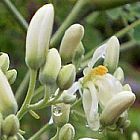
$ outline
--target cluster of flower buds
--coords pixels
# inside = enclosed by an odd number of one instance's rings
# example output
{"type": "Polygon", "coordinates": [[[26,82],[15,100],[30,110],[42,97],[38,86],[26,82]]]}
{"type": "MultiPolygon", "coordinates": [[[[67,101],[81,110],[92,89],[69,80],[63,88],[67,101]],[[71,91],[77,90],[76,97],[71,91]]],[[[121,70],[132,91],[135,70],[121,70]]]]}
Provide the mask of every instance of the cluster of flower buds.
{"type": "Polygon", "coordinates": [[[20,126],[18,118],[13,114],[12,114],[8,116],[4,119],[3,118],[2,114],[0,114],[0,138],[4,139],[5,140],[18,140],[18,134],[20,126]]]}
{"type": "Polygon", "coordinates": [[[100,130],[108,127],[114,127],[114,124],[116,129],[123,129],[129,126],[130,122],[128,119],[128,115],[127,111],[132,104],[134,103],[135,99],[135,95],[132,91],[130,86],[127,84],[123,84],[124,80],[124,74],[122,68],[118,67],[119,53],[119,48],[120,46],[117,37],[113,36],[104,44],[95,50],[95,51],[91,60],[88,65],[89,66],[85,68],[84,72],[84,76],[81,81],[82,87],[82,92],[83,90],[82,96],[83,106],[85,113],[87,119],[88,125],[92,130],[96,131],[100,129],[100,130]],[[94,67],[96,62],[101,58],[105,59],[104,60],[103,65],[100,65],[96,67],[94,67]],[[101,110],[102,110],[100,114],[99,111],[98,106],[100,106],[101,110]]]}
{"type": "Polygon", "coordinates": [[[49,49],[49,44],[53,25],[54,15],[54,9],[52,4],[47,4],[40,8],[36,13],[32,19],[27,33],[26,44],[26,63],[29,68],[35,70],[39,70],[39,79],[41,83],[45,86],[58,89],[52,94],[46,93],[51,97],[47,98],[52,104],[52,115],[53,121],[57,127],[61,128],[59,135],[56,139],[67,139],[72,140],[74,136],[74,129],[69,123],[68,125],[71,103],[75,102],[76,96],[73,94],[79,89],[80,93],[82,97],[83,106],[89,127],[93,130],[97,131],[97,130],[109,127],[116,125],[116,128],[124,128],[128,126],[130,122],[128,119],[127,109],[133,104],[135,100],[135,96],[128,84],[123,85],[124,79],[124,74],[122,68],[118,67],[119,55],[119,50],[120,46],[117,37],[113,36],[103,45],[96,49],[91,60],[88,65],[83,71],[84,75],[79,81],[74,83],[76,76],[76,70],[80,69],[80,64],[84,55],[84,48],[82,43],[82,39],[84,34],[84,29],[82,25],[78,24],[71,25],[65,32],[61,42],[59,52],[55,49],[49,49]],[[104,61],[103,64],[96,67],[95,66],[101,57],[104,61]],[[98,105],[101,109],[101,113],[99,113],[98,105]]]}

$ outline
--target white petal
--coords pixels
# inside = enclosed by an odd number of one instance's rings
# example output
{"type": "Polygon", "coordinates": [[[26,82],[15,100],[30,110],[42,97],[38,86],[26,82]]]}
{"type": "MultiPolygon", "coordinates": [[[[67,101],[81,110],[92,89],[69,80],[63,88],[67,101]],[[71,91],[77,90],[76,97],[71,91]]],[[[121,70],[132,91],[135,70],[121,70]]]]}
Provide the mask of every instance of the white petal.
{"type": "Polygon", "coordinates": [[[104,44],[102,45],[98,48],[96,49],[92,57],[92,58],[88,64],[88,67],[92,68],[94,65],[99,59],[104,57],[106,48],[108,47],[106,46],[108,45],[104,44]]]}

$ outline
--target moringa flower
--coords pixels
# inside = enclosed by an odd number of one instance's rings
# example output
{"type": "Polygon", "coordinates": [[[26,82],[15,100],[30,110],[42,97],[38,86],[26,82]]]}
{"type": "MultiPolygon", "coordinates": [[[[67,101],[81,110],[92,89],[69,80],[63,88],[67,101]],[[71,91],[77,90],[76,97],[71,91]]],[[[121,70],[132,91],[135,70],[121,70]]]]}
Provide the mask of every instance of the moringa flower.
{"type": "Polygon", "coordinates": [[[83,106],[87,120],[88,125],[92,130],[97,131],[101,126],[105,122],[107,126],[116,123],[117,119],[121,116],[122,117],[124,112],[126,112],[129,107],[133,104],[135,100],[135,96],[130,87],[128,84],[124,85],[122,84],[124,79],[124,74],[122,69],[121,68],[117,68],[119,55],[119,44],[117,39],[114,35],[108,42],[104,44],[96,50],[95,51],[91,60],[88,64],[88,67],[85,68],[83,72],[84,73],[84,77],[80,79],[82,87],[81,90],[82,92],[82,98],[83,106]],[[105,59],[104,64],[105,66],[101,65],[94,67],[95,64],[101,57],[105,59]],[[100,116],[98,106],[99,105],[102,111],[100,116]],[[114,75],[113,75],[108,72],[112,72],[115,71],[114,75]],[[110,115],[110,119],[109,121],[107,117],[106,116],[110,115]],[[112,113],[108,110],[114,111],[114,113],[112,113]],[[110,56],[112,60],[108,60],[110,56]],[[111,110],[110,108],[111,105],[111,110]],[[115,114],[113,115],[110,114],[115,114]]]}
{"type": "Polygon", "coordinates": [[[26,56],[25,58],[27,66],[31,68],[32,69],[38,69],[44,62],[45,64],[46,55],[49,47],[49,43],[52,31],[54,16],[54,9],[52,4],[46,4],[37,11],[33,17],[31,21],[27,32],[26,43],[26,56]]]}

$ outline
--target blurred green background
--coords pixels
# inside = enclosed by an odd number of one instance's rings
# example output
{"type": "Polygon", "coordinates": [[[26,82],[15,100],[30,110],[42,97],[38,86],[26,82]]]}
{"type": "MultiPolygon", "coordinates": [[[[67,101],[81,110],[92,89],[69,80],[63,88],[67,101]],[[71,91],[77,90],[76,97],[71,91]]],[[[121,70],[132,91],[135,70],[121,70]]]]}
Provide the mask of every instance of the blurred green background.
{"type": "MultiPolygon", "coordinates": [[[[93,12],[91,8],[87,6],[83,11],[85,10],[84,16],[80,16],[74,23],[78,23],[82,24],[85,28],[85,35],[83,41],[85,47],[86,53],[90,52],[91,50],[95,48],[105,40],[119,31],[124,28],[140,19],[140,3],[138,2],[133,4],[128,4],[115,8],[103,11],[99,11],[93,12]]],[[[125,73],[125,82],[130,84],[137,97],[136,101],[132,108],[129,111],[129,117],[131,121],[131,125],[128,129],[124,131],[124,134],[113,132],[107,134],[103,139],[100,135],[101,139],[110,140],[129,140],[133,131],[136,131],[140,134],[140,80],[140,25],[131,30],[126,34],[119,38],[120,42],[122,46],[120,58],[120,65],[124,69],[125,73]]],[[[26,32],[18,23],[2,2],[0,2],[0,51],[8,53],[11,61],[10,68],[16,68],[18,72],[18,76],[16,82],[12,86],[14,93],[25,75],[27,68],[24,61],[25,51],[25,46],[26,32]]],[[[51,2],[54,4],[55,10],[55,14],[54,33],[62,23],[67,16],[71,11],[75,3],[75,0],[49,0],[51,1],[43,0],[11,0],[28,23],[36,10],[44,4],[51,2]]],[[[29,137],[41,127],[49,120],[50,113],[50,109],[45,109],[37,112],[42,115],[40,120],[33,119],[30,115],[26,115],[26,116],[22,121],[22,129],[26,131],[25,137],[29,137]]],[[[73,113],[71,115],[71,120],[70,120],[76,129],[76,139],[80,137],[87,137],[85,136],[93,137],[99,135],[96,133],[94,133],[84,126],[86,125],[85,120],[73,113]]],[[[55,129],[51,128],[49,135],[54,135],[55,129]]],[[[47,134],[45,133],[41,138],[45,140],[47,134]]],[[[78,105],[81,106],[81,104],[78,105]]]]}

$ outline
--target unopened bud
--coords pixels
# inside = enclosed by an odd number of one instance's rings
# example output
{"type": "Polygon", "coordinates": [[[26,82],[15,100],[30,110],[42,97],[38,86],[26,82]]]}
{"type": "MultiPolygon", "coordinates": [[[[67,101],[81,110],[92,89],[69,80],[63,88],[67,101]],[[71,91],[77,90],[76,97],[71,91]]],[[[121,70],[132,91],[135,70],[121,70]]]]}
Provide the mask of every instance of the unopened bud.
{"type": "Polygon", "coordinates": [[[117,94],[110,100],[109,101],[105,107],[100,117],[101,124],[104,126],[106,126],[114,124],[122,113],[128,109],[134,102],[135,100],[135,96],[132,92],[128,91],[125,91],[121,92],[117,94]]]}
{"type": "Polygon", "coordinates": [[[0,66],[1,70],[5,73],[8,69],[9,67],[9,62],[10,64],[9,59],[9,58],[8,54],[4,53],[1,52],[0,55],[0,66]]]}
{"type": "Polygon", "coordinates": [[[27,32],[26,43],[26,56],[25,58],[27,66],[32,69],[37,69],[41,67],[45,62],[46,57],[49,46],[49,43],[52,31],[54,15],[54,9],[52,4],[46,4],[37,11],[33,17],[31,21],[27,32]]]}
{"type": "Polygon", "coordinates": [[[3,134],[8,136],[12,136],[16,135],[19,130],[20,124],[19,125],[19,120],[18,119],[15,115],[11,114],[12,115],[7,116],[3,122],[2,125],[2,130],[3,134]]]}
{"type": "Polygon", "coordinates": [[[119,53],[120,45],[118,40],[116,36],[112,36],[108,41],[106,44],[107,46],[105,54],[104,65],[108,68],[110,72],[114,72],[118,65],[119,57],[119,53]]]}
{"type": "Polygon", "coordinates": [[[55,48],[51,49],[50,49],[48,53],[45,65],[41,68],[39,78],[42,84],[54,84],[56,82],[58,74],[60,70],[61,66],[61,60],[60,56],[58,52],[55,48]]]}
{"type": "Polygon", "coordinates": [[[0,111],[4,117],[8,116],[10,114],[15,114],[18,108],[17,103],[14,96],[11,88],[6,77],[0,69],[0,111]]]}
{"type": "Polygon", "coordinates": [[[76,70],[74,65],[72,64],[68,64],[70,65],[63,66],[59,73],[57,80],[57,83],[60,89],[62,90],[66,90],[71,87],[73,83],[75,80],[76,74],[76,70]]]}
{"type": "Polygon", "coordinates": [[[10,70],[9,69],[6,73],[6,77],[7,77],[9,83],[12,84],[15,82],[17,75],[17,71],[14,69],[10,70]]]}
{"type": "Polygon", "coordinates": [[[6,140],[18,140],[17,136],[15,135],[16,136],[12,136],[8,137],[8,139],[6,140]]]}
{"type": "Polygon", "coordinates": [[[132,135],[132,140],[140,140],[140,138],[137,132],[133,132],[132,135]]]}
{"type": "Polygon", "coordinates": [[[66,64],[72,61],[72,59],[74,52],[80,43],[80,42],[83,37],[84,33],[84,29],[82,25],[78,24],[73,24],[75,25],[72,25],[66,30],[61,43],[60,48],[60,55],[62,59],[62,61],[65,65],[66,64]]]}
{"type": "Polygon", "coordinates": [[[74,140],[75,133],[75,129],[74,128],[71,124],[68,123],[66,124],[60,129],[59,134],[59,140],[74,140]]]}
{"type": "Polygon", "coordinates": [[[114,73],[114,77],[120,81],[122,84],[124,81],[124,73],[121,67],[118,67],[115,71],[114,73]]]}
{"type": "Polygon", "coordinates": [[[84,57],[85,50],[83,45],[81,41],[80,43],[76,49],[73,56],[72,63],[77,67],[75,68],[79,68],[82,61],[84,57]]]}
{"type": "Polygon", "coordinates": [[[64,125],[65,124],[69,121],[70,107],[70,105],[68,104],[61,103],[59,104],[53,105],[52,108],[52,114],[53,120],[57,127],[58,125],[59,127],[64,125]]]}

